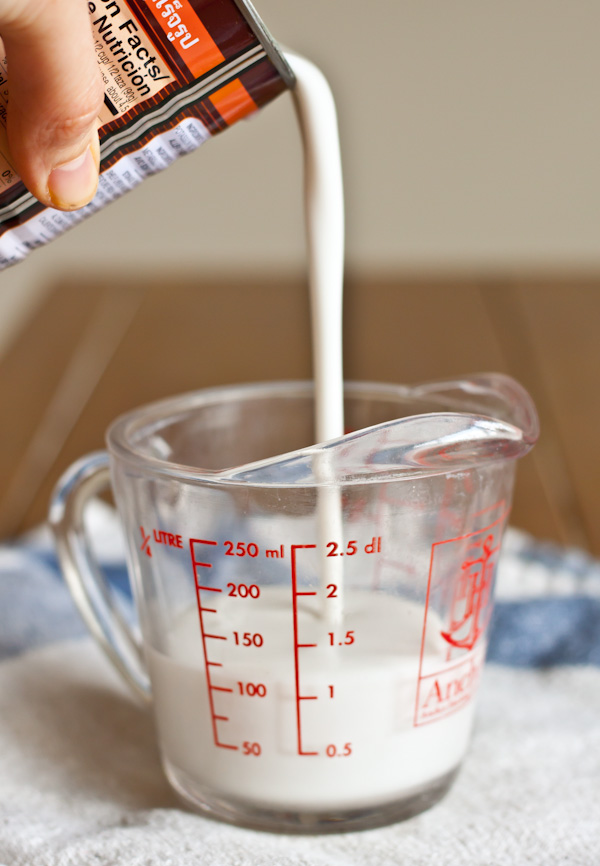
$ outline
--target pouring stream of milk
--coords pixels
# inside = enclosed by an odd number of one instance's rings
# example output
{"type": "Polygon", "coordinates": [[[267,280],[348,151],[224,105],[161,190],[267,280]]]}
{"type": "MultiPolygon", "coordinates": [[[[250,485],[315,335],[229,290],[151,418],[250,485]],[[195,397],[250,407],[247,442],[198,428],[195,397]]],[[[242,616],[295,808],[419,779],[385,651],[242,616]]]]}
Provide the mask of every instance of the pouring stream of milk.
{"type": "Polygon", "coordinates": [[[293,96],[303,141],[305,172],[305,211],[309,269],[316,406],[316,435],[319,442],[339,437],[344,433],[342,338],[342,311],[344,256],[344,202],[339,137],[334,99],[327,81],[318,68],[304,58],[288,53],[287,58],[297,78],[293,96]]]}
{"type": "MultiPolygon", "coordinates": [[[[344,201],[339,136],[335,104],[328,82],[318,68],[304,58],[289,52],[286,57],[296,76],[297,82],[293,95],[303,143],[305,182],[305,211],[312,327],[313,371],[315,386],[315,432],[318,443],[341,437],[344,431],[342,336],[343,276],[344,270],[344,201]]],[[[340,559],[325,557],[326,544],[333,539],[342,539],[341,491],[331,484],[333,480],[327,454],[322,454],[314,468],[316,477],[323,485],[318,492],[318,546],[321,553],[320,581],[323,591],[328,584],[337,584],[337,596],[322,610],[327,622],[331,627],[341,622],[343,615],[343,567],[340,559]]]]}

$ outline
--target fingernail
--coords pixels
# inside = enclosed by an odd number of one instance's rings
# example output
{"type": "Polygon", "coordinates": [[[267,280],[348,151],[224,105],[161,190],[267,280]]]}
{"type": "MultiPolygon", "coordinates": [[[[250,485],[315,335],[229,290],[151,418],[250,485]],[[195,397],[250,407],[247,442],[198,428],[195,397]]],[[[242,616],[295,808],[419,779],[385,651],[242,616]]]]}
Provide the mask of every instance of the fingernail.
{"type": "Polygon", "coordinates": [[[49,176],[48,185],[50,198],[54,206],[61,209],[72,210],[82,207],[91,201],[95,194],[98,183],[98,168],[91,144],[80,156],[53,169],[49,176]]]}

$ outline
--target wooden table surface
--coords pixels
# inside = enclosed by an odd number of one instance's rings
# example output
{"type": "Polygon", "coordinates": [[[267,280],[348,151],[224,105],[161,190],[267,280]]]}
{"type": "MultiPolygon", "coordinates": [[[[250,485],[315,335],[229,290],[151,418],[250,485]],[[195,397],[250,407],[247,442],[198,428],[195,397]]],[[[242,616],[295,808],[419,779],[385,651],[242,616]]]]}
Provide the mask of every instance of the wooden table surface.
{"type": "MultiPolygon", "coordinates": [[[[103,445],[103,431],[117,414],[148,401],[187,390],[235,382],[306,378],[311,375],[308,299],[303,278],[215,278],[168,274],[129,275],[112,286],[92,273],[60,279],[0,363],[0,401],[4,415],[0,461],[0,535],[10,535],[44,519],[51,490],[60,473],[76,458],[103,445]]],[[[531,392],[543,423],[541,441],[519,467],[512,523],[541,537],[580,546],[600,555],[600,461],[597,456],[596,433],[600,419],[600,277],[499,277],[495,279],[391,276],[347,279],[345,318],[345,375],[351,379],[410,383],[491,370],[509,372],[531,392]]]]}

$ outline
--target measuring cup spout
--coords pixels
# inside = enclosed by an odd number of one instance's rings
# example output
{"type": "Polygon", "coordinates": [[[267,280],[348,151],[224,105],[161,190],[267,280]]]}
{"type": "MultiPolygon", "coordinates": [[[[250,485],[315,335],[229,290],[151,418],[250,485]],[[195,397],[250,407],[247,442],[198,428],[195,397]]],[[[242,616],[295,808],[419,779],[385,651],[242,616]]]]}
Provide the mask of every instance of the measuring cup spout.
{"type": "Polygon", "coordinates": [[[224,473],[232,480],[271,485],[283,484],[317,485],[362,483],[389,478],[435,474],[468,469],[482,463],[521,458],[532,448],[538,438],[538,420],[531,398],[514,380],[499,374],[487,374],[468,379],[426,384],[414,388],[399,389],[399,396],[410,400],[411,407],[424,409],[421,413],[389,421],[354,432],[332,441],[244,466],[224,473]]]}
{"type": "Polygon", "coordinates": [[[523,456],[533,447],[539,436],[539,420],[533,401],[528,393],[519,383],[509,376],[498,373],[485,373],[472,376],[467,379],[453,380],[431,383],[426,383],[411,389],[416,398],[439,404],[441,410],[445,410],[467,412],[500,420],[520,430],[524,449],[522,454],[514,454],[515,457],[523,456]]]}

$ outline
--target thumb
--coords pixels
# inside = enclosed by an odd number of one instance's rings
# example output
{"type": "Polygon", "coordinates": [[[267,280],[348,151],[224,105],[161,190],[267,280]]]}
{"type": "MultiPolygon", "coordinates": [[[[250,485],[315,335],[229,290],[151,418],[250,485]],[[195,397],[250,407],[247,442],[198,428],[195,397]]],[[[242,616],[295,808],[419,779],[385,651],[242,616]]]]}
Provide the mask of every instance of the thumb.
{"type": "Polygon", "coordinates": [[[29,190],[44,204],[71,211],[86,204],[94,197],[98,181],[99,153],[97,118],[103,98],[103,88],[96,60],[86,0],[0,0],[0,30],[6,49],[9,83],[9,98],[7,128],[8,141],[14,167],[29,190]]]}

